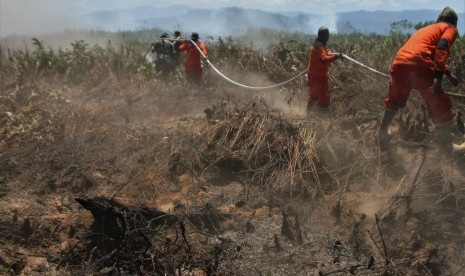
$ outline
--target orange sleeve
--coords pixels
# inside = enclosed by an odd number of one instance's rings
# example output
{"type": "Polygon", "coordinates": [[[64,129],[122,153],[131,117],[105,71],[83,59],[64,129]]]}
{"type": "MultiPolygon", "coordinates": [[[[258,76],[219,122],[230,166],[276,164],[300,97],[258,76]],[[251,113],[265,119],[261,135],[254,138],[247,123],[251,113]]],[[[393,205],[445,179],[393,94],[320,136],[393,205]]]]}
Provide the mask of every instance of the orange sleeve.
{"type": "Polygon", "coordinates": [[[320,60],[323,62],[331,62],[335,60],[335,55],[329,54],[326,48],[324,47],[319,47],[320,53],[320,60]]]}
{"type": "Polygon", "coordinates": [[[199,47],[204,55],[207,56],[207,51],[205,46],[204,43],[200,43],[199,47]]]}
{"type": "Polygon", "coordinates": [[[449,55],[451,46],[454,44],[458,33],[456,28],[451,26],[447,28],[446,28],[443,34],[437,47],[435,56],[434,61],[434,67],[435,71],[442,72],[446,72],[448,71],[448,67],[447,62],[449,55]]]}
{"type": "Polygon", "coordinates": [[[183,52],[183,51],[187,50],[187,48],[188,44],[186,43],[182,43],[179,47],[179,52],[183,52]]]}
{"type": "Polygon", "coordinates": [[[335,56],[331,54],[328,54],[326,47],[319,42],[315,42],[310,53],[310,57],[309,61],[308,72],[309,80],[311,76],[327,77],[328,72],[329,64],[335,60],[335,56]]]}

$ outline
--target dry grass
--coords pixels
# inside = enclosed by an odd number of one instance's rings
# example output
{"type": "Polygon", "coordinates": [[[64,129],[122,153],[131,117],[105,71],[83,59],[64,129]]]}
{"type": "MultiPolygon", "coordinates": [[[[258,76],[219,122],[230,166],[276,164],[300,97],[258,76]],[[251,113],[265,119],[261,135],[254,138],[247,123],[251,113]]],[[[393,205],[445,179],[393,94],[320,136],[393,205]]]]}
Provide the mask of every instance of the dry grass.
{"type": "MultiPolygon", "coordinates": [[[[85,232],[85,225],[71,215],[79,212],[68,203],[58,208],[51,197],[65,193],[71,196],[102,194],[118,195],[136,205],[169,195],[167,189],[179,189],[174,201],[199,204],[185,209],[205,210],[206,220],[213,203],[230,210],[227,229],[242,238],[242,223],[250,225],[253,216],[266,232],[249,234],[255,248],[268,248],[270,242],[261,238],[267,233],[276,236],[274,249],[283,249],[280,261],[306,271],[307,267],[323,263],[327,266],[311,269],[346,276],[354,266],[361,275],[381,275],[384,269],[393,274],[424,275],[446,273],[459,275],[463,258],[463,207],[465,195],[461,159],[451,163],[428,156],[422,168],[418,168],[417,155],[430,148],[422,146],[430,142],[431,128],[418,98],[412,97],[409,108],[397,116],[398,130],[393,152],[380,153],[376,143],[376,118],[382,109],[382,99],[387,89],[387,82],[344,62],[336,64],[331,70],[332,121],[324,126],[319,122],[300,121],[296,124],[262,100],[254,100],[215,122],[205,123],[203,119],[188,117],[202,109],[201,105],[225,97],[226,89],[210,79],[206,81],[208,93],[193,95],[182,82],[174,84],[137,70],[143,61],[131,62],[132,50],[124,59],[119,52],[109,48],[103,52],[99,63],[79,77],[87,81],[77,84],[71,73],[61,75],[49,68],[43,72],[35,68],[30,60],[23,60],[30,68],[17,66],[2,67],[0,79],[5,85],[0,96],[0,160],[2,167],[0,178],[0,193],[7,199],[17,201],[21,192],[26,191],[32,196],[20,199],[28,205],[45,208],[49,215],[56,215],[56,209],[85,232]],[[256,193],[256,197],[239,196],[225,204],[224,195],[213,197],[207,205],[202,196],[215,188],[219,177],[226,177],[225,186],[236,180],[256,193]],[[283,247],[278,246],[283,235],[274,228],[281,223],[281,216],[275,213],[282,214],[282,226],[288,219],[298,241],[291,241],[283,247]],[[336,239],[345,245],[345,262],[335,265],[335,258],[312,253],[332,251],[336,239]],[[375,270],[369,270],[361,263],[373,256],[377,257],[375,270]],[[328,231],[317,247],[311,247],[323,226],[328,231]],[[364,211],[359,205],[376,200],[382,203],[364,211]],[[182,127],[182,122],[189,121],[197,123],[191,129],[182,127]],[[162,128],[163,121],[173,117],[174,121],[162,128]],[[105,64],[107,54],[115,63],[105,64]],[[303,258],[291,261],[296,252],[303,258]],[[375,213],[379,214],[378,224],[372,219],[375,213]],[[181,111],[188,119],[183,121],[179,118],[181,111]],[[368,229],[372,237],[364,235],[368,229]],[[267,215],[254,217],[259,212],[267,215]],[[390,259],[386,266],[383,259],[390,259]]],[[[242,74],[253,71],[275,80],[284,80],[293,75],[292,66],[305,67],[306,43],[300,43],[294,57],[284,43],[265,53],[235,45],[222,45],[235,53],[220,65],[242,74]]],[[[10,247],[25,247],[20,228],[27,229],[17,222],[12,224],[9,218],[13,215],[27,226],[28,209],[12,210],[9,204],[1,211],[9,217],[0,222],[1,244],[10,247]],[[20,236],[12,239],[9,230],[20,236]]],[[[387,69],[389,51],[366,40],[360,45],[339,47],[362,61],[380,70],[387,69]]],[[[47,233],[54,233],[55,222],[35,212],[30,220],[35,231],[31,240],[38,241],[47,233]],[[42,218],[48,225],[40,225],[42,218]]],[[[296,102],[305,99],[306,90],[303,83],[297,82],[285,88],[285,92],[293,91],[296,102]]],[[[195,241],[202,245],[204,238],[218,237],[196,233],[195,241]]],[[[232,267],[250,256],[238,260],[224,256],[232,267]]],[[[26,264],[27,255],[15,253],[20,264],[26,264]]],[[[55,252],[52,262],[66,254],[66,250],[55,252]]],[[[96,54],[86,47],[80,51],[88,57],[96,54]]],[[[56,230],[67,239],[68,226],[56,230]]],[[[60,244],[63,240],[56,238],[45,241],[51,244],[60,244]]],[[[231,93],[234,103],[246,101],[231,93]]],[[[84,251],[81,261],[92,255],[92,251],[84,251]]],[[[222,58],[213,51],[212,60],[222,58]]],[[[218,233],[223,230],[224,225],[217,225],[218,233]]],[[[22,268],[18,265],[13,271],[20,273],[22,268]]],[[[207,255],[197,252],[200,260],[207,255]]],[[[251,260],[249,267],[258,265],[251,260]]],[[[163,237],[156,237],[163,244],[163,237]]]]}
{"type": "Polygon", "coordinates": [[[248,177],[252,181],[275,191],[285,193],[299,193],[303,191],[313,194],[318,190],[322,189],[319,179],[315,153],[316,135],[312,130],[293,125],[285,121],[285,119],[267,109],[260,101],[256,101],[244,107],[236,113],[209,127],[203,138],[201,147],[199,151],[199,160],[205,168],[206,173],[213,167],[240,172],[248,177]]]}

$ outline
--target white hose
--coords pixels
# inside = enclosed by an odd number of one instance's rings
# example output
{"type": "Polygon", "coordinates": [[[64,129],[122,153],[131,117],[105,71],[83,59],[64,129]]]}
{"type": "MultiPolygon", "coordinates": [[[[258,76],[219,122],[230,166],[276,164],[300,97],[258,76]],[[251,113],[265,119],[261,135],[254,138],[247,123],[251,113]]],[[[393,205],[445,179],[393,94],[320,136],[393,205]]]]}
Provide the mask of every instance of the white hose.
{"type": "MultiPolygon", "coordinates": [[[[363,64],[345,55],[343,55],[344,58],[360,66],[380,75],[384,77],[390,78],[390,76],[381,72],[378,71],[363,64]]],[[[454,152],[465,152],[465,142],[461,144],[458,144],[452,143],[454,152]]],[[[459,94],[447,92],[444,93],[447,95],[464,98],[463,97],[465,96],[463,94],[459,94]]]]}
{"type": "MultiPolygon", "coordinates": [[[[389,75],[376,70],[361,63],[343,54],[343,57],[348,60],[354,63],[375,73],[384,77],[389,78],[391,77],[389,75]]],[[[465,95],[463,94],[454,93],[445,91],[444,93],[449,96],[451,96],[461,98],[465,98],[465,95]]]]}
{"type": "MultiPolygon", "coordinates": [[[[269,86],[260,87],[252,86],[245,85],[237,82],[229,78],[223,74],[211,63],[198,46],[194,41],[190,40],[190,41],[196,48],[201,55],[216,73],[218,74],[224,79],[232,84],[236,85],[243,88],[257,90],[267,89],[274,88],[284,85],[296,79],[302,75],[306,74],[309,70],[305,70],[300,73],[294,77],[288,80],[281,83],[269,86]]],[[[384,77],[390,78],[390,76],[374,69],[363,64],[353,59],[348,56],[343,54],[343,57],[348,60],[360,66],[380,75],[384,77]]]]}
{"type": "MultiPolygon", "coordinates": [[[[231,83],[235,85],[239,86],[243,88],[255,90],[260,90],[274,88],[281,86],[293,81],[299,77],[307,73],[308,69],[303,71],[294,77],[288,80],[281,83],[269,86],[260,87],[244,85],[237,82],[229,78],[223,74],[211,63],[198,46],[194,41],[190,40],[190,41],[196,48],[202,56],[215,72],[219,74],[222,78],[231,83]]],[[[381,72],[347,56],[346,54],[341,55],[347,60],[357,65],[377,74],[386,78],[390,78],[390,75],[381,72]]],[[[449,92],[445,92],[445,94],[454,97],[465,98],[465,95],[454,93],[449,92]]]]}
{"type": "MultiPolygon", "coordinates": [[[[244,85],[230,79],[223,74],[211,63],[198,46],[194,41],[190,40],[190,41],[196,48],[209,65],[213,68],[213,70],[219,74],[223,78],[229,82],[235,85],[248,89],[252,89],[256,90],[267,89],[278,87],[288,83],[294,80],[304,74],[308,72],[308,69],[302,72],[296,76],[284,82],[274,85],[262,87],[257,87],[244,85]]],[[[346,59],[352,62],[357,65],[386,78],[390,78],[390,76],[375,69],[365,65],[353,59],[348,56],[343,54],[342,56],[346,59]]],[[[465,151],[465,142],[460,145],[453,143],[453,152],[460,152],[465,151]]],[[[463,97],[463,95],[446,92],[444,92],[448,95],[460,97],[463,97]]]]}
{"type": "Polygon", "coordinates": [[[389,75],[376,70],[376,69],[369,67],[353,59],[348,56],[343,54],[342,56],[346,59],[364,68],[369,70],[370,71],[387,78],[391,78],[390,77],[389,75]]]}
{"type": "Polygon", "coordinates": [[[305,70],[300,73],[292,78],[288,80],[281,83],[269,86],[258,87],[254,86],[250,86],[239,83],[229,78],[223,74],[211,63],[198,46],[194,41],[190,40],[190,42],[194,45],[201,55],[217,74],[218,74],[224,79],[232,84],[236,85],[243,88],[255,90],[261,90],[275,88],[286,84],[293,81],[299,77],[307,73],[308,70],[305,70]]]}

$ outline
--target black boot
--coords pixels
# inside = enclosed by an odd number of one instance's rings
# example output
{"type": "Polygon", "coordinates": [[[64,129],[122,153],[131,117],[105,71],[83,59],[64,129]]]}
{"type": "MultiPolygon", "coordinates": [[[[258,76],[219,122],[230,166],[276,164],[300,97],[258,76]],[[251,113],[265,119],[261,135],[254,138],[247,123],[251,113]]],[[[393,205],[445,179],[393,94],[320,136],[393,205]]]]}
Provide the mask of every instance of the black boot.
{"type": "Polygon", "coordinates": [[[319,118],[324,119],[330,119],[330,112],[329,107],[323,107],[317,106],[316,109],[316,113],[319,118]]]}
{"type": "Polygon", "coordinates": [[[387,150],[389,146],[389,144],[391,137],[390,137],[388,132],[388,128],[396,113],[396,112],[391,110],[385,109],[382,115],[378,131],[378,138],[380,149],[383,151],[387,150]]]}
{"type": "Polygon", "coordinates": [[[307,118],[311,118],[311,113],[315,111],[314,109],[316,105],[316,102],[318,101],[311,99],[313,100],[308,100],[307,106],[306,109],[307,118]]]}
{"type": "Polygon", "coordinates": [[[453,151],[453,140],[451,128],[451,122],[441,124],[437,125],[436,126],[435,130],[436,134],[435,141],[437,145],[441,152],[447,156],[451,155],[453,151]]]}

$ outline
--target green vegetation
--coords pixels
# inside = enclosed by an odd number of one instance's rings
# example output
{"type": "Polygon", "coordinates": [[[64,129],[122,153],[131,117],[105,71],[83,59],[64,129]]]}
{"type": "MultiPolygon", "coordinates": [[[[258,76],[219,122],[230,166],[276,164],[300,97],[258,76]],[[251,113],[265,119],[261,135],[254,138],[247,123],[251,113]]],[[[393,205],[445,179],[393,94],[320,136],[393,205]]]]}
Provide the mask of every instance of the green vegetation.
{"type": "MultiPolygon", "coordinates": [[[[152,64],[143,57],[151,41],[162,31],[155,29],[145,29],[132,32],[103,33],[89,32],[90,37],[100,36],[107,39],[105,45],[97,44],[92,45],[84,40],[76,40],[68,46],[53,48],[39,38],[32,38],[32,46],[26,46],[22,48],[0,50],[3,75],[9,75],[13,72],[18,78],[43,76],[58,77],[69,81],[78,82],[90,77],[94,78],[105,75],[109,72],[119,77],[136,75],[148,79],[159,79],[154,70],[152,64]]],[[[205,40],[211,62],[229,73],[237,73],[241,74],[251,72],[267,76],[269,80],[280,81],[286,80],[305,69],[307,65],[309,48],[315,36],[298,33],[288,33],[261,29],[251,30],[244,36],[232,37],[217,37],[207,36],[205,40]]],[[[408,34],[403,34],[402,29],[415,27],[407,21],[393,22],[391,35],[387,36],[372,34],[368,35],[357,33],[340,35],[335,33],[330,38],[329,47],[332,51],[345,53],[365,64],[387,73],[391,62],[397,51],[408,38],[408,34]]],[[[459,77],[463,76],[463,67],[465,52],[465,40],[459,36],[453,48],[450,62],[459,77]]],[[[344,80],[362,69],[347,64],[335,67],[336,75],[341,75],[344,80]]],[[[182,72],[178,72],[173,79],[178,83],[182,78],[182,72]]],[[[294,83],[294,88],[302,87],[302,83],[294,83]]]]}

